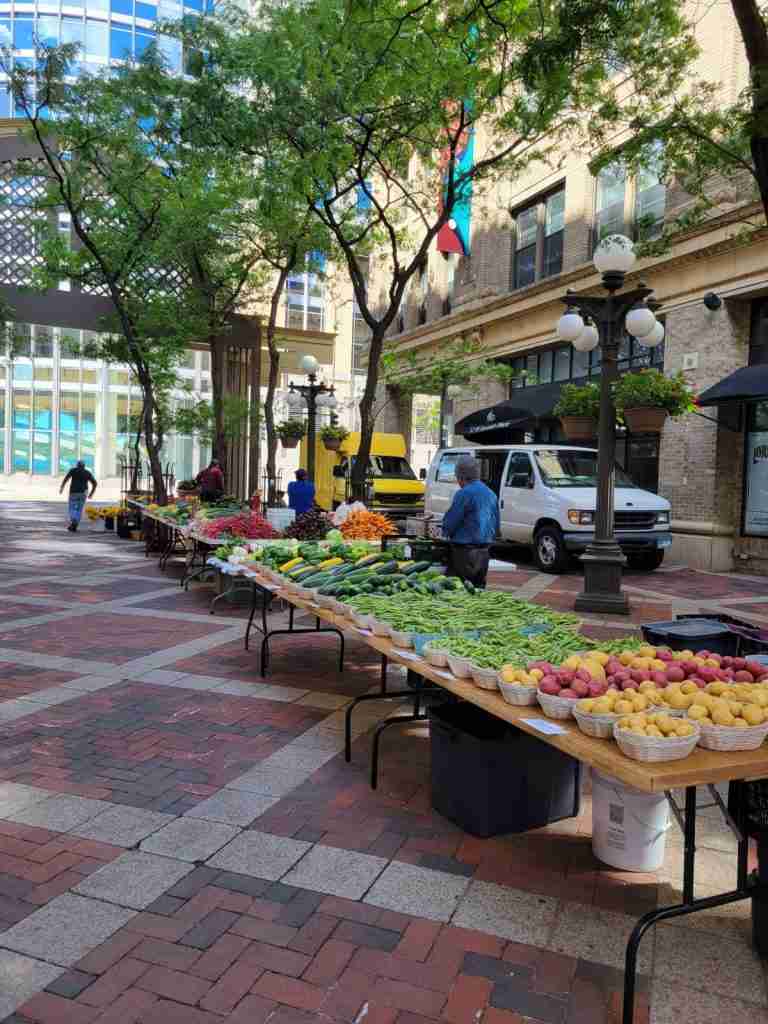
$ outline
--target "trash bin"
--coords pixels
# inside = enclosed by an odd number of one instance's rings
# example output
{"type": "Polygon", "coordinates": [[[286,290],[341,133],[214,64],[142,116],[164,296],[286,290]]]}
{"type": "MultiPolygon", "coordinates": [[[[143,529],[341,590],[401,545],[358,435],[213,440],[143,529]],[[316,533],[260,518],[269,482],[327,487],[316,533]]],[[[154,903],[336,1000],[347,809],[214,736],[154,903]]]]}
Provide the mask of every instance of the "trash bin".
{"type": "Polygon", "coordinates": [[[729,625],[715,618],[699,617],[646,624],[642,626],[643,639],[655,646],[665,646],[675,650],[684,650],[689,649],[695,651],[705,649],[723,655],[736,655],[739,644],[739,636],[729,628],[729,625]]]}
{"type": "Polygon", "coordinates": [[[534,829],[578,814],[580,803],[580,763],[542,741],[519,730],[470,703],[449,703],[430,708],[432,808],[471,834],[484,838],[534,829]]]}

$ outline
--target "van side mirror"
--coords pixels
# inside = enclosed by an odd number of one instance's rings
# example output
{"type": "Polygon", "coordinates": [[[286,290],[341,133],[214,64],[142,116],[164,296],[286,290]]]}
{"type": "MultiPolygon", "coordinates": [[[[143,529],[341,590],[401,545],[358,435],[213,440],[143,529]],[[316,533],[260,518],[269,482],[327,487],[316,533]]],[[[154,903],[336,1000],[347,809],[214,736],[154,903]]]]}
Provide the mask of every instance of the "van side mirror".
{"type": "Polygon", "coordinates": [[[427,476],[427,469],[422,467],[419,472],[419,479],[422,480],[426,480],[427,476]]]}

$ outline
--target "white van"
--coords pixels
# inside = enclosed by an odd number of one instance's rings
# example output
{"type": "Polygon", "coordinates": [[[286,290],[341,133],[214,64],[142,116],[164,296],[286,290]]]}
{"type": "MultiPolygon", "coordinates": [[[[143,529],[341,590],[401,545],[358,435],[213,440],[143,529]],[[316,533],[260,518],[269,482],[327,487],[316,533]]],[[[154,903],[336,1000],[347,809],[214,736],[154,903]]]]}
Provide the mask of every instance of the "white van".
{"type": "MultiPolygon", "coordinates": [[[[428,471],[425,500],[425,514],[439,520],[449,507],[456,489],[455,466],[461,455],[471,454],[481,465],[481,478],[499,497],[500,519],[500,540],[531,547],[536,565],[541,571],[555,573],[562,571],[570,555],[583,553],[594,537],[597,471],[597,450],[580,447],[538,444],[519,444],[477,447],[465,446],[438,450],[428,471]]],[[[661,566],[665,549],[671,546],[670,505],[666,499],[637,487],[617,465],[615,483],[615,535],[631,567],[652,570],[661,566]]]]}

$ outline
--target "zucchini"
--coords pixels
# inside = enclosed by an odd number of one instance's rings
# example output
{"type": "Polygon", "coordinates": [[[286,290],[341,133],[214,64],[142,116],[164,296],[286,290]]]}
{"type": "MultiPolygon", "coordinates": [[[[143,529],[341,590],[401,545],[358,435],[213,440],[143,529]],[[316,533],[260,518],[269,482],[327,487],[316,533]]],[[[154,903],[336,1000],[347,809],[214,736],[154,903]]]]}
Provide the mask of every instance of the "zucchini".
{"type": "Polygon", "coordinates": [[[401,567],[401,572],[408,576],[425,571],[430,568],[431,563],[427,561],[418,561],[410,563],[407,567],[401,567]]]}
{"type": "Polygon", "coordinates": [[[366,555],[359,559],[354,563],[356,567],[360,568],[361,567],[373,565],[382,559],[382,553],[377,554],[366,555]]]}
{"type": "Polygon", "coordinates": [[[463,586],[467,593],[472,594],[476,593],[476,589],[474,585],[471,581],[466,579],[462,580],[463,586]]]}
{"type": "Polygon", "coordinates": [[[392,560],[378,564],[373,568],[373,572],[380,575],[396,573],[398,570],[398,564],[396,560],[392,560]]]}

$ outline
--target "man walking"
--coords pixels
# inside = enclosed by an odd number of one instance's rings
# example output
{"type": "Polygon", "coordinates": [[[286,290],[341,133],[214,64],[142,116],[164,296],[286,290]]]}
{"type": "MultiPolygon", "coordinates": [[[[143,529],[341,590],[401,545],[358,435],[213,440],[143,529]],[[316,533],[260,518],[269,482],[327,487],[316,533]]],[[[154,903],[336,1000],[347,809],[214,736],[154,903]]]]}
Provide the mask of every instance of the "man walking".
{"type": "Polygon", "coordinates": [[[70,482],[68,509],[69,525],[67,529],[71,532],[76,532],[79,525],[86,500],[86,493],[89,483],[91,488],[89,499],[93,498],[97,485],[97,481],[86,467],[83,461],[79,460],[74,467],[69,470],[61,484],[60,493],[62,493],[66,484],[70,482]]]}
{"type": "Polygon", "coordinates": [[[450,541],[449,574],[468,581],[478,587],[485,587],[489,562],[489,549],[498,532],[499,526],[498,496],[480,480],[480,465],[471,455],[464,455],[457,460],[455,474],[459,488],[442,520],[443,533],[450,541]]]}

